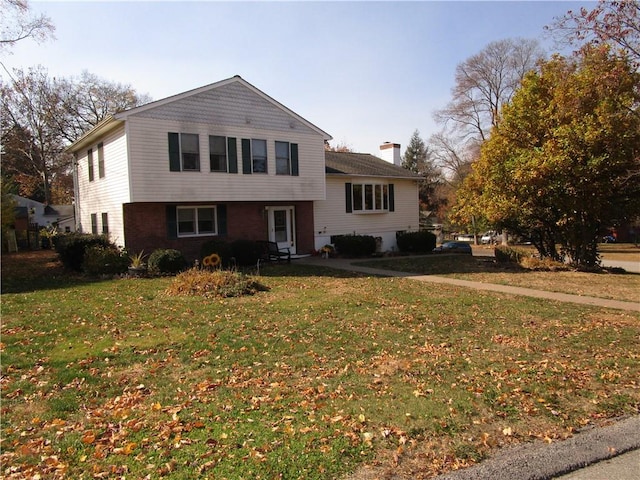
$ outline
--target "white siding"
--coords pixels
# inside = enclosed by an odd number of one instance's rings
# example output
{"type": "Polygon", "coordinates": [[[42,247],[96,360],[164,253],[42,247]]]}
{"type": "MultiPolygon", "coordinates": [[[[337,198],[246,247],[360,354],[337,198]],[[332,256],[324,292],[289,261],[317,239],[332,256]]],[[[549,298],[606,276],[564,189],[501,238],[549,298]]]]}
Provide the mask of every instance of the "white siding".
{"type": "Polygon", "coordinates": [[[174,120],[163,120],[132,116],[127,121],[132,189],[132,202],[182,201],[307,201],[323,199],[325,194],[324,146],[322,137],[306,128],[302,131],[292,127],[285,131],[258,129],[248,126],[222,126],[174,120]],[[199,134],[200,145],[200,172],[170,172],[169,167],[168,132],[199,134]],[[209,172],[209,134],[237,138],[238,174],[209,172]],[[267,139],[268,157],[268,174],[242,174],[242,138],[267,139]],[[275,175],[275,141],[286,141],[299,144],[299,176],[275,175]]]}
{"type": "Polygon", "coordinates": [[[416,181],[400,179],[382,179],[378,177],[348,177],[328,176],[326,180],[326,200],[314,202],[315,248],[318,249],[330,242],[331,235],[351,234],[370,235],[383,238],[382,251],[388,251],[396,248],[396,241],[395,237],[397,231],[417,231],[419,227],[418,187],[416,181]],[[380,183],[382,182],[394,184],[394,199],[395,211],[380,213],[346,213],[345,183],[380,183]]]}
{"type": "Polygon", "coordinates": [[[304,134],[318,134],[307,125],[242,84],[234,82],[195,94],[134,114],[139,117],[230,127],[243,127],[250,126],[254,129],[263,130],[276,130],[284,132],[295,130],[304,134]]]}
{"type": "Polygon", "coordinates": [[[104,146],[104,154],[105,174],[104,178],[99,178],[97,142],[79,153],[77,159],[78,191],[77,205],[78,221],[83,232],[91,233],[91,214],[95,213],[98,217],[98,233],[102,233],[102,213],[108,213],[110,239],[120,245],[124,245],[123,217],[122,204],[130,201],[129,180],[129,174],[127,162],[126,136],[123,128],[119,128],[105,137],[101,140],[104,146]],[[90,147],[93,151],[94,180],[90,182],[88,178],[88,163],[87,152],[90,147]]]}

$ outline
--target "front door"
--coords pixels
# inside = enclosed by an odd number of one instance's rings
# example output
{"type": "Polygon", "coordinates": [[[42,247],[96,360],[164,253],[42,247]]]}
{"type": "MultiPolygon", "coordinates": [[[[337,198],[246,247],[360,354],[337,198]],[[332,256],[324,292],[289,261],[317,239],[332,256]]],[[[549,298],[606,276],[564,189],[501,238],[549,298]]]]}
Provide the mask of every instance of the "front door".
{"type": "Polygon", "coordinates": [[[295,207],[291,206],[283,207],[267,207],[268,213],[269,240],[277,243],[279,248],[289,248],[292,255],[296,253],[295,232],[295,207]]]}

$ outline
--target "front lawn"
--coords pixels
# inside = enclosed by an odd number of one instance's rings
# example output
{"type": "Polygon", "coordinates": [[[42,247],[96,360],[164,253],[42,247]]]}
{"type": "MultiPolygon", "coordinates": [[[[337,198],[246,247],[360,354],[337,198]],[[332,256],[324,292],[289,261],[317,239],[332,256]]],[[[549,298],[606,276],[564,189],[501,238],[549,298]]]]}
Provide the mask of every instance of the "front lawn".
{"type": "Polygon", "coordinates": [[[47,279],[33,283],[16,278],[12,265],[24,263],[3,260],[2,331],[2,478],[99,478],[334,479],[369,463],[381,478],[392,471],[420,479],[477,462],[501,446],[524,441],[554,441],[569,436],[577,428],[622,415],[637,414],[640,406],[640,315],[623,312],[421,283],[399,278],[374,278],[296,264],[267,267],[259,281],[270,289],[244,298],[212,299],[166,295],[171,278],[88,281],[80,277],[66,278],[45,255],[32,259],[31,273],[48,261],[47,279]]]}

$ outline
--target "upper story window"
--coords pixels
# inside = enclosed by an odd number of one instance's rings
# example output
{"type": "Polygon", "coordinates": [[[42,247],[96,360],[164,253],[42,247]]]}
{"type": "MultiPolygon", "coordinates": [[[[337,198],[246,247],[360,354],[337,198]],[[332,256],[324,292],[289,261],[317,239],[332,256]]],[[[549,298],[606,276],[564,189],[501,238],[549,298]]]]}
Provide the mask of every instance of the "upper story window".
{"type": "Polygon", "coordinates": [[[215,172],[228,172],[227,149],[227,144],[226,137],[222,136],[209,136],[210,171],[215,172]]]}
{"type": "Polygon", "coordinates": [[[176,214],[178,232],[178,237],[192,236],[217,235],[216,206],[203,206],[201,207],[177,207],[176,214]]]}
{"type": "Polygon", "coordinates": [[[88,173],[88,178],[89,182],[95,181],[94,180],[94,166],[93,155],[93,151],[94,150],[90,149],[87,151],[88,173]]]}
{"type": "Polygon", "coordinates": [[[104,147],[103,143],[99,143],[97,146],[98,158],[98,168],[99,178],[104,178],[105,176],[105,168],[104,151],[104,147]]]}
{"type": "Polygon", "coordinates": [[[251,142],[252,173],[267,173],[267,144],[266,140],[260,140],[252,139],[251,142]]]}
{"type": "MultiPolygon", "coordinates": [[[[243,174],[262,173],[268,174],[267,141],[260,139],[242,139],[241,143],[242,147],[242,168],[243,174]]],[[[276,164],[275,175],[286,175],[299,176],[298,148],[298,144],[282,141],[275,141],[276,164]]]]}
{"type": "Polygon", "coordinates": [[[349,184],[351,196],[351,211],[360,213],[365,212],[378,212],[393,211],[390,207],[390,185],[386,184],[354,184],[349,184]]]}
{"type": "Polygon", "coordinates": [[[168,133],[169,147],[170,171],[200,171],[199,135],[186,133],[168,133]]]}
{"type": "Polygon", "coordinates": [[[290,146],[289,142],[275,141],[276,161],[276,175],[291,175],[291,163],[290,146]]]}

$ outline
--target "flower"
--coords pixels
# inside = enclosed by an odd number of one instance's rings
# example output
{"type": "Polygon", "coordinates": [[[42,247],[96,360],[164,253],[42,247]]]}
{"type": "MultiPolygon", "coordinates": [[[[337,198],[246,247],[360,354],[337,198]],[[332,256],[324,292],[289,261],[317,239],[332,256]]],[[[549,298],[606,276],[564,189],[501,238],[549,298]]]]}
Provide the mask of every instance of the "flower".
{"type": "Polygon", "coordinates": [[[203,265],[207,267],[214,267],[218,266],[221,262],[221,258],[217,253],[213,253],[203,258],[203,265]]]}

